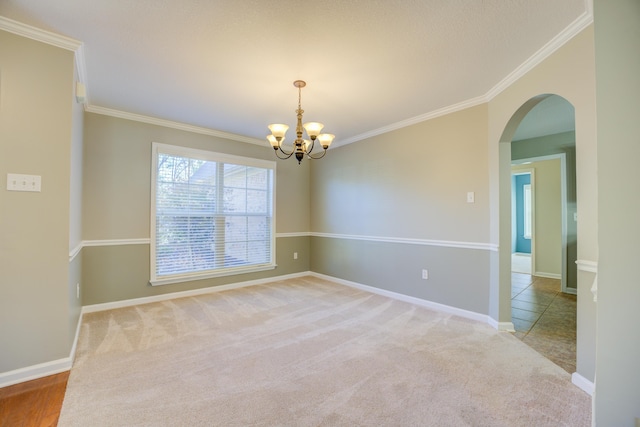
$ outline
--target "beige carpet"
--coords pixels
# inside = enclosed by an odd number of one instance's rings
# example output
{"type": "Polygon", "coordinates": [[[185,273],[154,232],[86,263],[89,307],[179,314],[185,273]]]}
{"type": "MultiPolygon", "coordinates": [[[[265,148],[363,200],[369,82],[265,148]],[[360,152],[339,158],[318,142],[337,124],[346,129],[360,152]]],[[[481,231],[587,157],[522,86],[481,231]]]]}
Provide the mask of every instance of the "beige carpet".
{"type": "Polygon", "coordinates": [[[76,355],[59,422],[60,426],[508,426],[590,426],[591,397],[570,383],[570,375],[509,334],[496,331],[487,325],[430,310],[311,277],[85,315],[76,355]]]}

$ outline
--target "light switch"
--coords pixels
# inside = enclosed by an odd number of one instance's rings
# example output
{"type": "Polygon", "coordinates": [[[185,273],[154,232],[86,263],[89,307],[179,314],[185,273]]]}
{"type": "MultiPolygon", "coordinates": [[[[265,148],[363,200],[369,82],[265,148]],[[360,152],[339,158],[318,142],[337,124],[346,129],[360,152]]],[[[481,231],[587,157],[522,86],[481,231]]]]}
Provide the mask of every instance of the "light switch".
{"type": "Polygon", "coordinates": [[[473,192],[468,192],[467,195],[467,203],[474,203],[475,201],[475,193],[473,192]]]}
{"type": "Polygon", "coordinates": [[[9,173],[7,176],[7,190],[12,191],[41,192],[41,176],[35,175],[13,174],[9,173]]]}

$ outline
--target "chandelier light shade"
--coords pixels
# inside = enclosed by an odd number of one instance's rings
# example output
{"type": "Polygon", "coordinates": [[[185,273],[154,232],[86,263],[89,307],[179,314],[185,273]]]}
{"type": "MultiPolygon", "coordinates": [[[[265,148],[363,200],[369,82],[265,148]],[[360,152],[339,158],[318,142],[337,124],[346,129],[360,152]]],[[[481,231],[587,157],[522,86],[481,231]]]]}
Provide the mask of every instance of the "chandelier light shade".
{"type": "Polygon", "coordinates": [[[297,116],[296,137],[291,152],[283,148],[283,143],[289,126],[282,124],[270,124],[268,127],[272,134],[267,136],[267,140],[275,151],[276,156],[281,159],[287,159],[295,155],[299,165],[305,156],[311,159],[319,159],[324,157],[335,136],[331,134],[320,133],[325,125],[318,122],[309,122],[302,124],[302,119],[304,111],[301,107],[301,89],[307,85],[303,80],[297,80],[292,83],[298,90],[298,108],[296,111],[297,116]],[[322,146],[323,150],[321,153],[312,154],[316,141],[322,146]],[[303,128],[306,133],[309,139],[303,139],[303,128]]]}

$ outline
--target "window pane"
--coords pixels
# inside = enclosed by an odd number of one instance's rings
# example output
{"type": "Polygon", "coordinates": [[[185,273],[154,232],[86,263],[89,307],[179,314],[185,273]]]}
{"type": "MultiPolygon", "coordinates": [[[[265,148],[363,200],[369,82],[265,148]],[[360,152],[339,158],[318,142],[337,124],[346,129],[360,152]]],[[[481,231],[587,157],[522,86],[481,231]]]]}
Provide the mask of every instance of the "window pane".
{"type": "Polygon", "coordinates": [[[224,192],[224,207],[223,209],[225,213],[242,213],[246,212],[247,202],[247,190],[243,189],[233,188],[229,188],[225,187],[224,192]]]}
{"type": "Polygon", "coordinates": [[[227,217],[226,222],[226,228],[225,239],[227,242],[246,241],[247,237],[247,218],[243,216],[241,217],[227,217]]]}
{"type": "Polygon", "coordinates": [[[225,164],[224,169],[224,175],[225,187],[229,187],[246,188],[246,184],[247,168],[246,166],[237,165],[225,164]]]}
{"type": "Polygon", "coordinates": [[[264,169],[254,168],[248,168],[247,173],[247,187],[254,189],[267,190],[269,185],[268,178],[268,170],[264,169]]]}
{"type": "Polygon", "coordinates": [[[266,191],[254,190],[247,190],[247,212],[252,213],[266,213],[268,209],[268,194],[266,191]]]}
{"type": "Polygon", "coordinates": [[[247,240],[269,240],[269,234],[268,229],[269,223],[267,217],[252,217],[248,217],[247,240]]]}

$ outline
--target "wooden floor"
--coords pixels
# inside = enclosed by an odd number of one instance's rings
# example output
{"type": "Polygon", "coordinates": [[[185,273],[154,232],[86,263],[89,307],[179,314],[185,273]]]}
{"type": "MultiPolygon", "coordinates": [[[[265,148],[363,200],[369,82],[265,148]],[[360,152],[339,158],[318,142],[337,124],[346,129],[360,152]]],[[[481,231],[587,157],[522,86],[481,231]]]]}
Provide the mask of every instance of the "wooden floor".
{"type": "Polygon", "coordinates": [[[0,427],[20,427],[35,426],[48,427],[57,425],[60,412],[68,380],[69,372],[62,373],[30,381],[7,387],[0,388],[0,427]]]}

